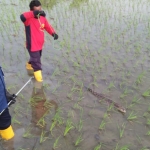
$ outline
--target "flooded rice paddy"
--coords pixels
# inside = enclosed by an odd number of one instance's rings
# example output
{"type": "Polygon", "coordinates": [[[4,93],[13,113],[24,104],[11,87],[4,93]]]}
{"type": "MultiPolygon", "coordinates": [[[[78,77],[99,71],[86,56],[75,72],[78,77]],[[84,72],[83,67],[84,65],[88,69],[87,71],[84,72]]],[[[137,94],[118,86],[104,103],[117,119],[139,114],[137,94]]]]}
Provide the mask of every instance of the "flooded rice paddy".
{"type": "MultiPolygon", "coordinates": [[[[45,43],[42,56],[43,80],[44,78],[43,87],[39,88],[40,85],[33,80],[18,96],[15,105],[11,106],[10,110],[12,117],[12,123],[15,133],[15,138],[7,142],[0,140],[0,149],[5,150],[76,150],[150,150],[150,82],[150,70],[149,66],[150,60],[150,1],[146,0],[114,0],[110,1],[102,0],[61,0],[57,1],[53,0],[49,1],[43,0],[42,4],[48,20],[55,29],[59,36],[58,40],[55,42],[51,36],[45,33],[45,43]],[[122,114],[102,99],[98,99],[86,90],[84,86],[89,87],[98,93],[104,94],[107,97],[122,106],[126,109],[126,113],[122,114]]],[[[12,93],[16,93],[26,82],[30,78],[26,71],[25,64],[28,60],[29,56],[25,46],[25,40],[24,27],[20,19],[20,14],[25,11],[28,11],[29,0],[18,0],[12,1],[4,0],[0,0],[0,46],[0,63],[3,68],[5,75],[5,79],[8,90],[12,93]]]]}

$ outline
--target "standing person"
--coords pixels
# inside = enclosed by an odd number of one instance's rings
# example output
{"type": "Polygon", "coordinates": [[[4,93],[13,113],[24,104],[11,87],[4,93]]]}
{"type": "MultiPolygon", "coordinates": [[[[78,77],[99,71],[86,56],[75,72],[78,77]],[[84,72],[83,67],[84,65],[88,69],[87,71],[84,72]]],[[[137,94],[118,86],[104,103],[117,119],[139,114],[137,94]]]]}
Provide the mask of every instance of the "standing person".
{"type": "Polygon", "coordinates": [[[9,111],[7,107],[8,107],[7,103],[9,103],[11,99],[13,104],[15,101],[15,97],[14,99],[13,95],[9,94],[5,87],[4,76],[3,72],[2,71],[1,66],[0,68],[0,137],[1,135],[2,139],[7,140],[9,140],[14,137],[14,133],[11,125],[11,117],[9,113],[9,111]]]}
{"type": "Polygon", "coordinates": [[[41,60],[42,50],[44,42],[44,30],[45,30],[51,35],[55,38],[53,39],[56,40],[58,39],[58,36],[52,26],[50,25],[45,17],[46,15],[44,11],[42,9],[40,1],[36,0],[32,0],[29,5],[30,9],[30,11],[22,13],[20,17],[25,26],[26,40],[26,47],[29,53],[30,57],[29,63],[28,61],[26,64],[26,69],[29,70],[33,70],[34,72],[35,79],[39,82],[41,82],[43,81],[42,76],[41,60]]]}

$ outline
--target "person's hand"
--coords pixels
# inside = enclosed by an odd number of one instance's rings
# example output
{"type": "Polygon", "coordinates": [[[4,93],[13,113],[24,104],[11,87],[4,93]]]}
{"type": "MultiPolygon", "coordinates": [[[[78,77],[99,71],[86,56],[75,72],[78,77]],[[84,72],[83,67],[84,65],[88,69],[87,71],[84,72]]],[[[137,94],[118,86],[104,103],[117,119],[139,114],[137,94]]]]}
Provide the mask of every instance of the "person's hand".
{"type": "Polygon", "coordinates": [[[33,12],[35,17],[37,17],[39,15],[45,17],[46,15],[44,11],[43,10],[39,11],[40,10],[34,10],[33,12]]]}
{"type": "Polygon", "coordinates": [[[46,15],[44,11],[40,11],[39,13],[41,17],[42,16],[45,17],[46,15]]]}
{"type": "Polygon", "coordinates": [[[15,103],[16,102],[15,97],[16,99],[16,95],[14,94],[10,94],[6,89],[6,94],[7,102],[8,104],[11,100],[11,104],[10,102],[9,106],[15,103]]]}
{"type": "Polygon", "coordinates": [[[52,34],[52,35],[54,38],[54,40],[57,40],[58,39],[58,35],[55,33],[52,34]]]}

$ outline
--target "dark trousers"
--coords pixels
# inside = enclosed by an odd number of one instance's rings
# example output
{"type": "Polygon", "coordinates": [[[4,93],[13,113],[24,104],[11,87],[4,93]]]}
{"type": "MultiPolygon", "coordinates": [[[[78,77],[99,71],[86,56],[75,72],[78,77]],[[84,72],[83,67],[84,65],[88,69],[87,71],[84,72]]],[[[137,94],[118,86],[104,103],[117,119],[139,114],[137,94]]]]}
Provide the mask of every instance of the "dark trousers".
{"type": "Polygon", "coordinates": [[[41,66],[41,62],[42,50],[37,51],[33,52],[32,53],[29,49],[28,51],[30,56],[29,62],[27,63],[31,64],[31,65],[34,70],[34,72],[40,70],[42,70],[41,66]]]}
{"type": "Polygon", "coordinates": [[[11,116],[10,116],[8,108],[6,108],[4,112],[0,115],[0,130],[4,130],[8,128],[11,124],[11,116]]]}

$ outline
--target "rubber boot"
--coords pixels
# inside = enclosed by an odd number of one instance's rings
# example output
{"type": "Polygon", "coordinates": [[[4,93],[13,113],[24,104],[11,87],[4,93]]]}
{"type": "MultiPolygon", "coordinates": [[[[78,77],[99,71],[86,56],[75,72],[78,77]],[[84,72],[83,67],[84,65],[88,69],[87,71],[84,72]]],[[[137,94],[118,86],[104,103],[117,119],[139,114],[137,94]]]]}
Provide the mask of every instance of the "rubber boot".
{"type": "Polygon", "coordinates": [[[30,65],[27,61],[26,65],[26,69],[29,76],[33,76],[33,73],[34,71],[31,65],[31,63],[30,65]]]}
{"type": "Polygon", "coordinates": [[[14,136],[14,132],[11,125],[6,129],[4,130],[0,130],[0,134],[2,138],[2,139],[7,140],[9,140],[13,138],[14,136]]]}
{"type": "Polygon", "coordinates": [[[42,73],[41,70],[37,70],[39,71],[35,71],[34,74],[35,78],[38,82],[42,82],[43,81],[42,77],[42,73]]]}

